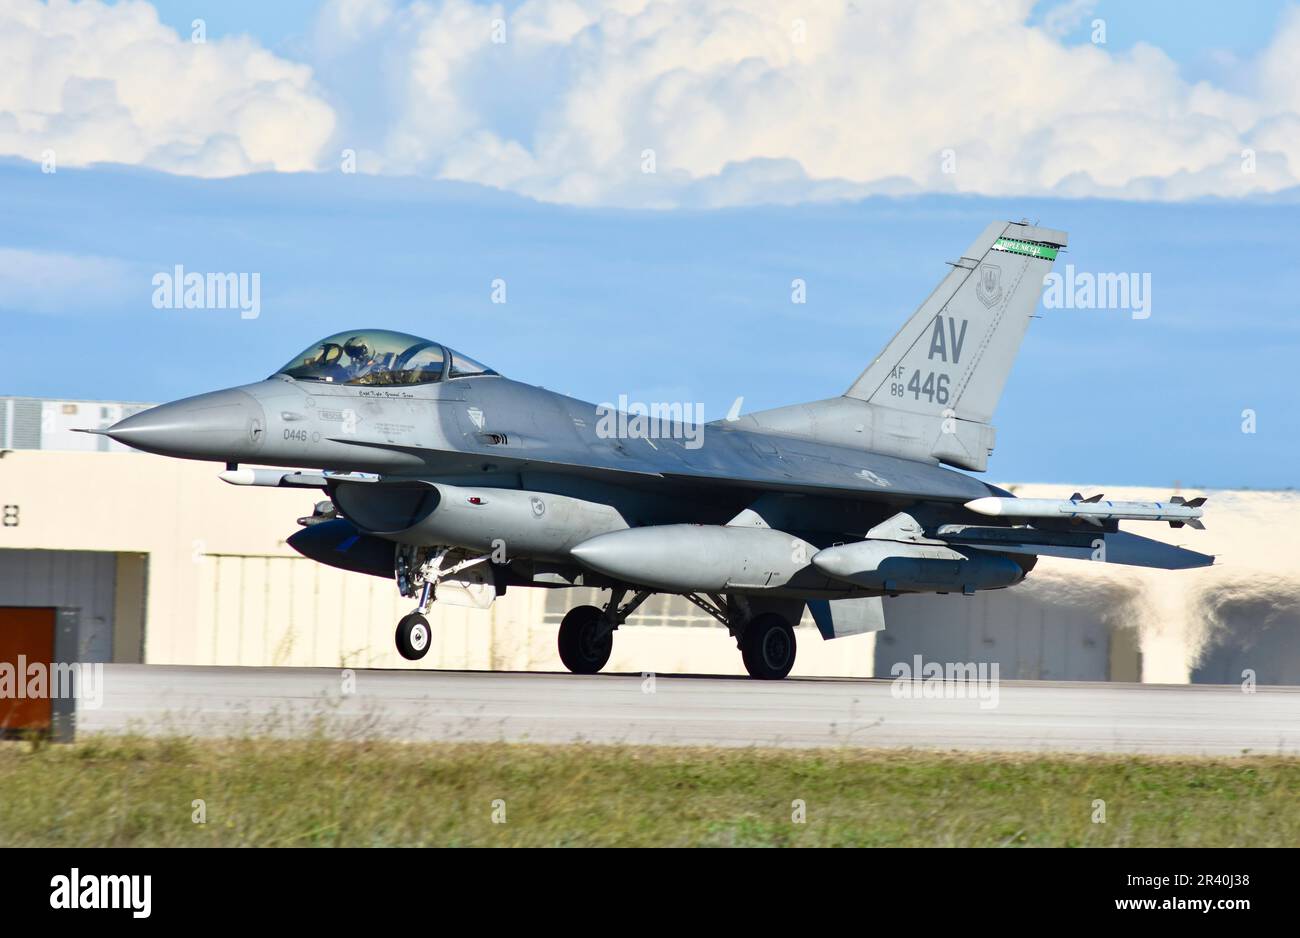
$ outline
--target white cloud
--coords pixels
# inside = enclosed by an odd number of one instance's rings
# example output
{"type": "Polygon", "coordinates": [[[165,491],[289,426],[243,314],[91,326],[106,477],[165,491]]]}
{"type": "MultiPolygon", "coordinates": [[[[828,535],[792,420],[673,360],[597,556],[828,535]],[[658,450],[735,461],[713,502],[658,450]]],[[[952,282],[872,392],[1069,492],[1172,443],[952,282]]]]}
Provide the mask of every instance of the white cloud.
{"type": "MultiPolygon", "coordinates": [[[[529,0],[510,12],[461,0],[416,0],[371,11],[357,34],[383,76],[386,117],[360,133],[368,171],[429,174],[497,186],[551,201],[632,205],[721,204],[840,197],[909,189],[997,194],[1073,194],[1168,199],[1274,191],[1300,182],[1294,147],[1300,96],[1300,13],[1293,13],[1255,67],[1259,94],[1246,95],[1183,79],[1176,64],[1156,47],[1141,43],[1120,54],[1090,44],[1065,46],[1057,36],[1090,13],[1091,2],[1065,2],[1038,27],[1027,24],[1034,1],[935,0],[903,5],[767,0],[529,0]],[[491,20],[506,20],[506,43],[492,42],[491,20]],[[1256,149],[1255,172],[1243,172],[1242,151],[1256,149]],[[654,150],[656,174],[642,173],[645,150],[654,150]],[[944,173],[945,150],[954,153],[956,173],[944,173]]],[[[358,0],[334,0],[321,19],[322,71],[357,47],[338,24],[358,21],[358,0]]],[[[348,96],[347,83],[325,79],[336,97],[348,96]]]]}
{"type": "Polygon", "coordinates": [[[74,4],[63,0],[4,0],[0,12],[0,152],[38,161],[51,149],[59,166],[78,166],[98,162],[122,162],[199,176],[232,175],[267,169],[290,171],[314,168],[334,128],[333,110],[313,89],[309,67],[278,58],[244,37],[194,43],[159,23],[155,8],[143,2],[126,2],[111,6],[95,1],[74,4]]]}
{"type": "Polygon", "coordinates": [[[1053,36],[1065,36],[1078,28],[1088,16],[1093,14],[1098,4],[1096,0],[1063,0],[1058,5],[1047,10],[1043,17],[1043,28],[1053,36]]]}
{"type": "Polygon", "coordinates": [[[465,0],[328,0],[307,44],[310,67],[274,57],[245,38],[193,46],[159,24],[149,6],[12,0],[15,12],[0,13],[0,59],[18,66],[0,77],[0,150],[36,159],[47,144],[77,163],[109,158],[198,175],[334,167],[339,149],[356,149],[361,172],[416,174],[476,182],[555,202],[644,206],[717,205],[855,197],[874,192],[939,191],[1000,195],[1067,194],[1175,200],[1279,191],[1300,181],[1300,12],[1292,9],[1258,62],[1242,64],[1232,89],[1184,79],[1176,63],[1153,45],[1139,43],[1126,51],[1061,41],[1096,5],[1090,0],[1063,0],[1030,26],[1034,0],[933,0],[881,5],[845,0],[526,0],[516,7],[465,0]],[[651,150],[656,172],[642,172],[651,150]]]}

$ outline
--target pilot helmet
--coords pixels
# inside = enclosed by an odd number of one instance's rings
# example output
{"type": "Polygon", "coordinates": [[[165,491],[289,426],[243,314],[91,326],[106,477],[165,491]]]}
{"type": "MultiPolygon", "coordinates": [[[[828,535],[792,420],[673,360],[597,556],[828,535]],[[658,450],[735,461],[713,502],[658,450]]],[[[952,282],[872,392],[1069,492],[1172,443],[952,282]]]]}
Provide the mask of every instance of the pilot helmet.
{"type": "Polygon", "coordinates": [[[355,362],[368,360],[370,356],[370,351],[367,344],[362,336],[353,336],[344,343],[344,350],[350,359],[355,362]]]}

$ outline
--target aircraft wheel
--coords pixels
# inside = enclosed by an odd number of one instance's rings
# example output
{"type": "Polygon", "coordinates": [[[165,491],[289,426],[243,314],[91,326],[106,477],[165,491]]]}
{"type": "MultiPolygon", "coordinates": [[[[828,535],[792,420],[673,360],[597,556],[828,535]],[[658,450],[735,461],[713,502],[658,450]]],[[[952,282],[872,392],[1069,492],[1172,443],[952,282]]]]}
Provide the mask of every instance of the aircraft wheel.
{"type": "Polygon", "coordinates": [[[397,627],[395,637],[397,649],[403,658],[414,661],[422,659],[427,653],[431,644],[431,628],[425,616],[418,612],[412,612],[401,619],[397,627]]]}
{"type": "Polygon", "coordinates": [[[742,656],[746,669],[751,676],[758,679],[775,680],[785,678],[792,668],[796,654],[796,641],[793,627],[782,617],[773,613],[765,613],[754,618],[745,628],[741,643],[742,656]]]}
{"type": "Polygon", "coordinates": [[[579,606],[569,611],[560,624],[558,636],[558,649],[559,655],[566,668],[574,674],[595,674],[605,666],[612,652],[613,633],[609,631],[598,637],[603,613],[599,608],[592,606],[579,606]]]}

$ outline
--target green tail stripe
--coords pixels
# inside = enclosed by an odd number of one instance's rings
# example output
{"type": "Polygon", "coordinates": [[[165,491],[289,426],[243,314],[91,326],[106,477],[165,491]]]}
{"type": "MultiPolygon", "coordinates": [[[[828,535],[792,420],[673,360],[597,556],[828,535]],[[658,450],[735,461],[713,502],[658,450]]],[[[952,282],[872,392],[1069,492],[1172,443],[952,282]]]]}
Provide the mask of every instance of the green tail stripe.
{"type": "Polygon", "coordinates": [[[1007,238],[999,238],[994,244],[992,249],[1005,251],[1013,253],[1052,260],[1056,259],[1059,248],[1050,244],[1007,238]]]}

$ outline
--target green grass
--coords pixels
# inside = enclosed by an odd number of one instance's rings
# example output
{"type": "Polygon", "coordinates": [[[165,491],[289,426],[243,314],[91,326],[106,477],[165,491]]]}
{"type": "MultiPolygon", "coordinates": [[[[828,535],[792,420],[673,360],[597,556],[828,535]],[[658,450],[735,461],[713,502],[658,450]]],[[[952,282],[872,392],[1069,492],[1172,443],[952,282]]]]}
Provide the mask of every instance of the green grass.
{"type": "Polygon", "coordinates": [[[1208,760],[1136,757],[1037,756],[846,750],[782,750],[482,744],[402,744],[367,742],[98,738],[67,746],[0,743],[0,846],[125,846],[610,845],[821,846],[826,845],[1013,846],[1300,845],[1300,760],[1264,757],[1208,760]],[[1092,823],[1094,798],[1106,801],[1106,823],[1092,823]],[[793,800],[806,802],[806,823],[792,823],[793,800]],[[492,823],[493,801],[505,801],[506,824],[492,823]],[[193,823],[195,799],[206,801],[206,824],[193,823]]]}

